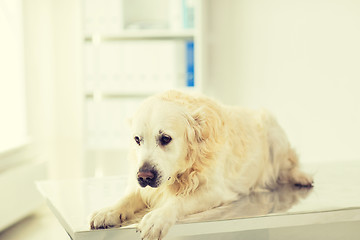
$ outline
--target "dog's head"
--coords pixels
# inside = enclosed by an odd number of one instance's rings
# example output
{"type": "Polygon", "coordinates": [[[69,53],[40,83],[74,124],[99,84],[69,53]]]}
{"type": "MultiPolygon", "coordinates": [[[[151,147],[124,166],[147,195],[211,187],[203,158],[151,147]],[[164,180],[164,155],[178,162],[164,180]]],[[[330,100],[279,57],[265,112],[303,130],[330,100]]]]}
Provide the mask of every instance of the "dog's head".
{"type": "Polygon", "coordinates": [[[175,191],[179,192],[182,184],[189,185],[186,181],[191,181],[193,185],[199,184],[194,173],[199,172],[205,165],[210,163],[213,152],[216,151],[216,143],[222,138],[217,134],[219,126],[223,123],[219,120],[218,115],[209,107],[212,103],[206,104],[195,101],[190,96],[177,92],[172,91],[159,96],[153,97],[144,102],[140,107],[131,122],[132,127],[133,147],[136,158],[137,179],[140,186],[144,187],[148,186],[156,188],[162,185],[172,185],[177,183],[178,187],[175,191]]]}

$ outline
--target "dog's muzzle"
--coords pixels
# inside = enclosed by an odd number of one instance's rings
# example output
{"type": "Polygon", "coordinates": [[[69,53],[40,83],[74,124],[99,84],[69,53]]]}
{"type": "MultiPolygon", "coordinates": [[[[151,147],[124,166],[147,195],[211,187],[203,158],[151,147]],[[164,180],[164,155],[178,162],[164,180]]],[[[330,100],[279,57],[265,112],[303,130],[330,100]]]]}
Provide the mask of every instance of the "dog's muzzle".
{"type": "Polygon", "coordinates": [[[157,170],[153,167],[146,163],[145,163],[139,170],[137,174],[137,179],[140,186],[143,187],[149,186],[154,188],[158,187],[159,183],[159,175],[157,170]]]}

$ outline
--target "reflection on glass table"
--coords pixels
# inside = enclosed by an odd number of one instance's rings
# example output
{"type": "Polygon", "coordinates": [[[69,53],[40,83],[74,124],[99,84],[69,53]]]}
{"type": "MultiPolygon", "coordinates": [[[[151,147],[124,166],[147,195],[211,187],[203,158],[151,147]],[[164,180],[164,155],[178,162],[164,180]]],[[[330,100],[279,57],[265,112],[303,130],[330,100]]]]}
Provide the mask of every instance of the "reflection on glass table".
{"type": "MultiPolygon", "coordinates": [[[[360,222],[360,161],[349,162],[327,163],[307,166],[306,170],[314,173],[315,184],[314,188],[302,188],[286,185],[278,187],[276,191],[253,193],[247,196],[240,196],[237,201],[203,212],[191,215],[179,220],[177,224],[170,229],[167,239],[188,236],[216,234],[252,230],[299,226],[329,223],[360,222]]],[[[89,230],[89,217],[93,211],[114,203],[122,196],[126,186],[126,177],[105,177],[107,178],[55,181],[48,181],[37,184],[52,211],[73,240],[86,239],[140,239],[135,230],[137,222],[145,213],[143,212],[137,213],[135,220],[120,228],[89,230]]]]}
{"type": "Polygon", "coordinates": [[[190,223],[204,221],[215,221],[262,216],[270,214],[278,214],[287,212],[287,211],[307,197],[312,193],[313,188],[305,188],[288,185],[280,185],[276,190],[267,192],[256,192],[246,196],[239,196],[238,200],[228,204],[203,212],[191,215],[179,221],[179,223],[190,223]]]}

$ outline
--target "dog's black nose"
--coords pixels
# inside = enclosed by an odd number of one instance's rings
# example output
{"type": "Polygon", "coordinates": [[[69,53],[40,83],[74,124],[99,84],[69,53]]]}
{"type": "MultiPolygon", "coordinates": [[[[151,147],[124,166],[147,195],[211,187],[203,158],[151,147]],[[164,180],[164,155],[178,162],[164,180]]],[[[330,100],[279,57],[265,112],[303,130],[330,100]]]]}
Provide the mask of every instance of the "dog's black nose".
{"type": "Polygon", "coordinates": [[[157,173],[154,171],[139,171],[137,174],[137,178],[139,183],[141,187],[146,187],[148,185],[152,187],[156,187],[156,179],[157,173]]]}
{"type": "Polygon", "coordinates": [[[144,164],[139,170],[139,171],[137,174],[137,179],[141,187],[145,187],[148,185],[152,187],[157,187],[158,181],[157,183],[158,173],[154,168],[147,164],[144,164]]]}
{"type": "Polygon", "coordinates": [[[154,174],[150,171],[145,171],[147,172],[138,172],[137,176],[139,176],[137,177],[143,181],[150,181],[154,178],[154,174]]]}

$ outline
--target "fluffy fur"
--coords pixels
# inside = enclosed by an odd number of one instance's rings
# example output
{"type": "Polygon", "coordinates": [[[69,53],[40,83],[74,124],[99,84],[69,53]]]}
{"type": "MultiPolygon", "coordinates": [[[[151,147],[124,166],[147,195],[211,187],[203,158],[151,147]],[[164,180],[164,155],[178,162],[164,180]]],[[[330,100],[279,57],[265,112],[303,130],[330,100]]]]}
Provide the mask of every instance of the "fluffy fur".
{"type": "Polygon", "coordinates": [[[278,185],[288,183],[308,187],[312,186],[312,178],[300,171],[297,156],[290,144],[284,132],[270,113],[265,110],[256,111],[237,107],[224,106],[204,96],[195,96],[175,91],[170,91],[151,97],[143,103],[135,115],[131,122],[132,131],[134,140],[129,154],[129,159],[133,167],[131,172],[128,191],[122,199],[114,205],[103,209],[93,214],[90,224],[93,229],[120,226],[123,222],[131,220],[137,212],[150,209],[137,226],[143,239],[162,239],[177,220],[187,215],[207,210],[235,200],[242,194],[248,194],[255,191],[267,191],[273,189],[278,185]],[[146,186],[148,180],[152,182],[146,186]]]}

